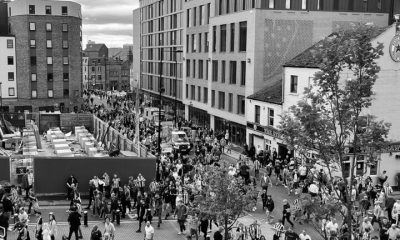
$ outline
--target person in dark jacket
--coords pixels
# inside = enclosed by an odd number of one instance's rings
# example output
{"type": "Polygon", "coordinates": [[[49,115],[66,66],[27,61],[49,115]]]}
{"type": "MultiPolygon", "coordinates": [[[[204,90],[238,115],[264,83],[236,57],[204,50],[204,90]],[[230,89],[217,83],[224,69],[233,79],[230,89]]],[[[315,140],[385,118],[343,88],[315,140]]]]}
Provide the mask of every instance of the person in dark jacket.
{"type": "Polygon", "coordinates": [[[219,230],[214,233],[214,240],[223,240],[223,236],[222,234],[223,228],[221,227],[219,227],[219,230]]]}
{"type": "Polygon", "coordinates": [[[114,222],[116,217],[117,211],[118,209],[119,211],[119,202],[117,197],[113,195],[112,196],[110,208],[110,210],[112,214],[112,222],[114,222]]]}
{"type": "Polygon", "coordinates": [[[285,233],[285,240],[300,240],[299,235],[295,232],[293,231],[291,227],[289,227],[287,231],[285,233]]]}
{"type": "Polygon", "coordinates": [[[5,230],[4,235],[5,233],[4,240],[7,240],[7,233],[9,226],[9,217],[7,213],[1,210],[0,211],[0,227],[3,227],[5,230]]]}
{"type": "Polygon", "coordinates": [[[145,200],[143,199],[142,198],[138,204],[138,215],[139,225],[139,229],[135,232],[139,233],[141,232],[141,228],[142,222],[143,222],[146,215],[147,210],[148,208],[145,203],[145,200]]]}
{"type": "Polygon", "coordinates": [[[271,221],[273,217],[272,213],[274,209],[274,202],[271,196],[272,195],[267,195],[266,203],[265,204],[267,211],[267,221],[269,222],[271,221]]]}
{"type": "Polygon", "coordinates": [[[102,240],[102,234],[100,230],[99,230],[97,225],[95,225],[92,230],[91,233],[90,240],[102,240]]]}
{"type": "Polygon", "coordinates": [[[2,203],[3,207],[3,212],[8,214],[8,216],[10,216],[14,214],[14,211],[13,204],[9,196],[10,195],[6,193],[3,197],[2,203]]]}
{"type": "Polygon", "coordinates": [[[75,239],[78,240],[78,231],[81,224],[81,215],[77,212],[77,208],[74,206],[68,217],[69,229],[69,231],[68,240],[72,239],[71,238],[73,233],[75,233],[75,239]]]}

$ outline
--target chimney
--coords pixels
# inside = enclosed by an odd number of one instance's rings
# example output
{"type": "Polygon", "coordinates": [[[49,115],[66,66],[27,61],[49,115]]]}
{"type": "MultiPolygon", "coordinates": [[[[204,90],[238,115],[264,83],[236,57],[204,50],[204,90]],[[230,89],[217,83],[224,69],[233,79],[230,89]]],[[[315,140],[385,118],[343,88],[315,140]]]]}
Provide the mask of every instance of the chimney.
{"type": "Polygon", "coordinates": [[[8,21],[8,6],[7,2],[4,1],[4,2],[0,0],[0,36],[10,35],[8,30],[9,26],[8,21]]]}

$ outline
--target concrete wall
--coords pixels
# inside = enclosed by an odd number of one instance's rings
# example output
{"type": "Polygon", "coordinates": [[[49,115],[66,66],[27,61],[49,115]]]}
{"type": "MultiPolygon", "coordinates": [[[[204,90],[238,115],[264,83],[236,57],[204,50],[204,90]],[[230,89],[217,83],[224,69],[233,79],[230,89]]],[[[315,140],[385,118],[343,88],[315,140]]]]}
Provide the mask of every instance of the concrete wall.
{"type": "Polygon", "coordinates": [[[136,177],[140,173],[147,179],[146,186],[150,183],[155,176],[156,170],[156,158],[115,158],[107,157],[103,158],[87,157],[73,157],[69,158],[65,157],[36,157],[34,160],[35,182],[35,191],[39,194],[45,194],[66,193],[66,181],[71,174],[72,174],[78,179],[80,192],[88,192],[89,185],[88,182],[96,175],[101,177],[105,171],[111,176],[115,173],[121,178],[123,184],[127,183],[129,175],[136,177]]]}

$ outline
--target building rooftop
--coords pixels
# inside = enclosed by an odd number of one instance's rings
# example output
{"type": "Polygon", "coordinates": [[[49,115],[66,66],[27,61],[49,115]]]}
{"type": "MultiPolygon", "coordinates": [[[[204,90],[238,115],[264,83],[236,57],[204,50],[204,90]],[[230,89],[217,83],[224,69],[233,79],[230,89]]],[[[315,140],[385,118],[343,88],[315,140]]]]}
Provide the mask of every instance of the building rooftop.
{"type": "Polygon", "coordinates": [[[100,51],[102,47],[106,47],[106,45],[104,44],[87,44],[85,51],[88,52],[88,51],[92,52],[96,52],[100,51]]]}
{"type": "Polygon", "coordinates": [[[281,74],[279,74],[274,77],[270,79],[267,85],[259,91],[247,97],[249,99],[277,104],[282,104],[283,101],[282,96],[282,81],[281,74]]]}
{"type": "MultiPolygon", "coordinates": [[[[289,67],[310,68],[319,68],[320,62],[316,57],[315,59],[313,52],[319,49],[326,38],[325,39],[318,42],[295,57],[284,64],[283,67],[289,67]]],[[[370,40],[374,39],[386,30],[389,28],[387,27],[383,27],[385,28],[378,28],[374,31],[370,37],[370,40]]],[[[337,35],[337,33],[331,33],[327,38],[337,35]]],[[[351,35],[344,35],[348,37],[351,35]]]]}

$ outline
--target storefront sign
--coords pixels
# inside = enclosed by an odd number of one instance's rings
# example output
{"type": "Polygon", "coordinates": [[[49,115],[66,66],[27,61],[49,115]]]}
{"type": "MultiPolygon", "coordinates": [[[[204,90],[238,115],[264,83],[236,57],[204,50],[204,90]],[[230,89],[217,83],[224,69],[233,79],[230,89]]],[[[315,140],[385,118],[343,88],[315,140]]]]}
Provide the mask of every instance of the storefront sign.
{"type": "Polygon", "coordinates": [[[282,135],[279,131],[272,127],[266,126],[262,126],[258,124],[254,123],[247,122],[247,127],[256,131],[261,132],[267,135],[275,138],[282,139],[282,135]]]}

